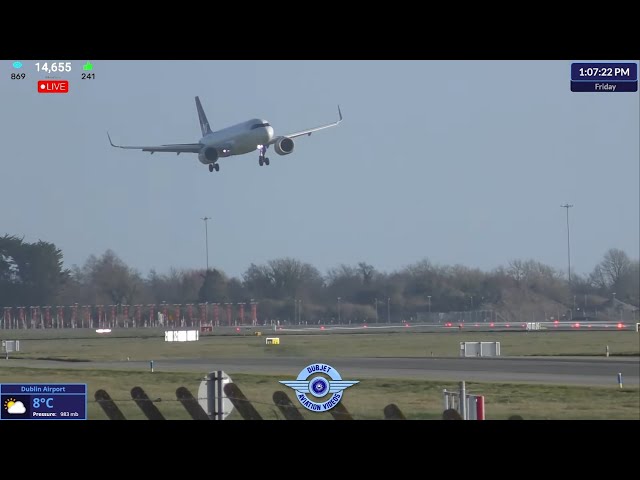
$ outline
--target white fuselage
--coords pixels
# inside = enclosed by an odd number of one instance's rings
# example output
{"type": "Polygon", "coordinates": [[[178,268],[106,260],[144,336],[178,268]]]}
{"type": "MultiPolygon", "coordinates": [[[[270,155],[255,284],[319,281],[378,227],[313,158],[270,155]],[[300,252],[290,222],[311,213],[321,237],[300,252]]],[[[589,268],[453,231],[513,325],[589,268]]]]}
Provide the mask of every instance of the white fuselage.
{"type": "Polygon", "coordinates": [[[251,120],[228,127],[208,134],[201,138],[199,142],[206,147],[213,147],[217,149],[219,157],[226,157],[234,155],[242,155],[256,150],[258,146],[268,144],[272,139],[274,135],[274,131],[267,121],[260,119],[251,119],[251,120]]]}

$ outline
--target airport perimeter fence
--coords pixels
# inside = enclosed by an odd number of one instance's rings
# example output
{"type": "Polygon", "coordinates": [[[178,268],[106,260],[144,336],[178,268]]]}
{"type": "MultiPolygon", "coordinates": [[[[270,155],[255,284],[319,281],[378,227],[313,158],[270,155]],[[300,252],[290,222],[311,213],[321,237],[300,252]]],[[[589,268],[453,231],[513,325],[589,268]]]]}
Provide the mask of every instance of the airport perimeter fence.
{"type": "MultiPolygon", "coordinates": [[[[225,397],[231,401],[243,420],[264,420],[263,416],[258,412],[252,403],[235,383],[229,383],[223,386],[225,397]]],[[[193,420],[212,420],[223,419],[215,414],[210,416],[202,407],[199,402],[186,387],[182,386],[176,390],[176,397],[193,420]]],[[[158,408],[155,401],[151,399],[141,387],[137,386],[130,391],[132,399],[148,420],[169,420],[158,408]]],[[[303,415],[284,391],[275,391],[272,397],[273,403],[285,420],[305,420],[303,415]]],[[[119,407],[106,391],[101,389],[95,392],[94,398],[109,420],[128,420],[119,407]]],[[[407,420],[405,415],[396,404],[389,404],[383,408],[381,420],[407,420]]],[[[334,407],[328,411],[334,420],[354,420],[353,416],[341,401],[334,407]]],[[[463,420],[458,410],[451,408],[443,411],[441,419],[446,420],[463,420]]],[[[523,420],[521,416],[510,416],[508,420],[523,420]]]]}
{"type": "Polygon", "coordinates": [[[211,303],[189,304],[165,304],[131,305],[88,305],[4,307],[0,319],[0,329],[51,329],[74,328],[104,329],[125,328],[199,328],[204,325],[227,326],[250,325],[259,325],[257,317],[257,303],[211,303]]]}
{"type": "MultiPolygon", "coordinates": [[[[77,328],[100,329],[129,328],[164,328],[177,329],[192,328],[199,329],[204,326],[226,327],[249,326],[320,325],[355,325],[374,322],[345,320],[338,322],[331,318],[312,322],[301,321],[297,322],[259,319],[257,313],[257,302],[245,303],[229,303],[121,305],[87,305],[2,307],[0,319],[0,329],[50,329],[77,328]]],[[[511,322],[578,321],[614,321],[628,323],[640,322],[640,309],[611,312],[595,310],[586,314],[580,311],[556,312],[547,311],[510,313],[500,312],[494,309],[452,312],[419,312],[404,321],[438,325],[455,324],[485,324],[511,322]]]]}
{"type": "Polygon", "coordinates": [[[450,312],[419,312],[416,316],[417,323],[426,323],[438,325],[479,324],[505,323],[548,322],[558,321],[563,322],[585,321],[598,322],[596,321],[631,323],[640,322],[640,309],[633,310],[629,309],[617,311],[597,310],[598,309],[584,311],[577,309],[564,311],[557,310],[553,312],[544,310],[515,312],[508,312],[492,310],[481,310],[450,312]]]}

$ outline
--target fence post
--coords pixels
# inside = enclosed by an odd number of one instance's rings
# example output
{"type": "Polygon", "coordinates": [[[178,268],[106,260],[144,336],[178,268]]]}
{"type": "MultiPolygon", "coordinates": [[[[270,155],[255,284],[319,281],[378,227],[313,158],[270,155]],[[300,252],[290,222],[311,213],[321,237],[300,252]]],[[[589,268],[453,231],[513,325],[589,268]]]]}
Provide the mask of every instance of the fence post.
{"type": "Polygon", "coordinates": [[[402,412],[397,405],[393,404],[389,404],[384,408],[383,413],[384,411],[385,420],[406,420],[406,418],[402,412]]]}
{"type": "Polygon", "coordinates": [[[224,420],[223,411],[223,378],[223,371],[216,371],[215,376],[215,386],[214,391],[217,392],[217,398],[215,398],[216,406],[215,410],[216,416],[215,414],[216,420],[224,420]]]}
{"type": "Polygon", "coordinates": [[[210,420],[207,414],[190,392],[187,388],[183,387],[179,387],[176,391],[176,398],[180,401],[191,417],[195,420],[210,420]]]}
{"type": "Polygon", "coordinates": [[[165,418],[149,398],[142,388],[136,385],[131,391],[131,397],[149,420],[166,420],[165,418]]]}
{"type": "Polygon", "coordinates": [[[465,381],[461,381],[460,384],[459,408],[462,419],[465,420],[467,419],[466,402],[466,390],[465,381]]]}
{"type": "Polygon", "coordinates": [[[272,398],[274,402],[285,418],[287,420],[304,420],[303,416],[293,404],[285,392],[281,391],[275,391],[272,398]]]}
{"type": "Polygon", "coordinates": [[[443,415],[443,420],[462,420],[460,413],[456,410],[452,408],[444,410],[443,415]]]}
{"type": "Polygon", "coordinates": [[[127,420],[123,414],[105,390],[100,389],[95,392],[94,397],[99,406],[101,407],[107,416],[111,420],[127,420]]]}
{"type": "Polygon", "coordinates": [[[484,396],[476,396],[477,419],[478,420],[485,420],[485,419],[484,396]]]}
{"type": "Polygon", "coordinates": [[[229,383],[223,386],[224,392],[229,399],[238,410],[242,417],[246,420],[262,420],[261,416],[235,383],[229,383]]]}
{"type": "Polygon", "coordinates": [[[335,420],[353,420],[353,418],[346,408],[342,403],[339,403],[329,411],[335,420]]]}

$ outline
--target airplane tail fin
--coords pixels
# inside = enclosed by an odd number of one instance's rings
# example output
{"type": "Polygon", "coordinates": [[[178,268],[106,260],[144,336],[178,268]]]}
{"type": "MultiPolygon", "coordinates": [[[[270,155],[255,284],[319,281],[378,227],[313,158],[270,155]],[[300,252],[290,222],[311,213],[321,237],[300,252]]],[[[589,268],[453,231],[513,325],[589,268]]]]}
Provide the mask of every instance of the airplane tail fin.
{"type": "Polygon", "coordinates": [[[196,96],[195,99],[201,129],[203,137],[204,136],[209,133],[212,133],[209,123],[205,114],[198,96],[196,96]]]}

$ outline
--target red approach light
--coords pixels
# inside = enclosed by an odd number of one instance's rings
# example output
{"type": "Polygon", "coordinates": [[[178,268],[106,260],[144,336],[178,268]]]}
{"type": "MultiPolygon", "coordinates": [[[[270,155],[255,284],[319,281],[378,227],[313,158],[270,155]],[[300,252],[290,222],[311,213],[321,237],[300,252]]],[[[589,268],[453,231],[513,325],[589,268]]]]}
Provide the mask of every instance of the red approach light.
{"type": "Polygon", "coordinates": [[[323,330],[326,328],[323,326],[321,326],[320,329],[323,330]]]}
{"type": "Polygon", "coordinates": [[[554,320],[554,323],[557,324],[560,322],[558,320],[554,320]]]}
{"type": "Polygon", "coordinates": [[[363,328],[367,328],[367,325],[363,325],[363,328]]]}
{"type": "Polygon", "coordinates": [[[475,326],[476,327],[480,326],[476,323],[475,326]]]}
{"type": "Polygon", "coordinates": [[[238,328],[237,326],[236,331],[239,332],[240,330],[239,326],[238,328]]]}
{"type": "Polygon", "coordinates": [[[618,323],[617,328],[621,329],[624,328],[624,324],[620,323],[618,323]]]}
{"type": "Polygon", "coordinates": [[[575,326],[576,328],[580,328],[580,323],[576,323],[575,326]]]}
{"type": "Polygon", "coordinates": [[[506,327],[508,328],[511,326],[508,324],[506,324],[506,327]]]}
{"type": "Polygon", "coordinates": [[[409,327],[409,324],[407,323],[406,322],[405,327],[409,327]]]}
{"type": "Polygon", "coordinates": [[[592,328],[592,325],[588,325],[588,328],[592,328]]]}
{"type": "Polygon", "coordinates": [[[490,327],[494,327],[494,323],[490,323],[490,327]]]}
{"type": "Polygon", "coordinates": [[[526,326],[526,324],[522,324],[522,327],[525,328],[526,326]]]}

